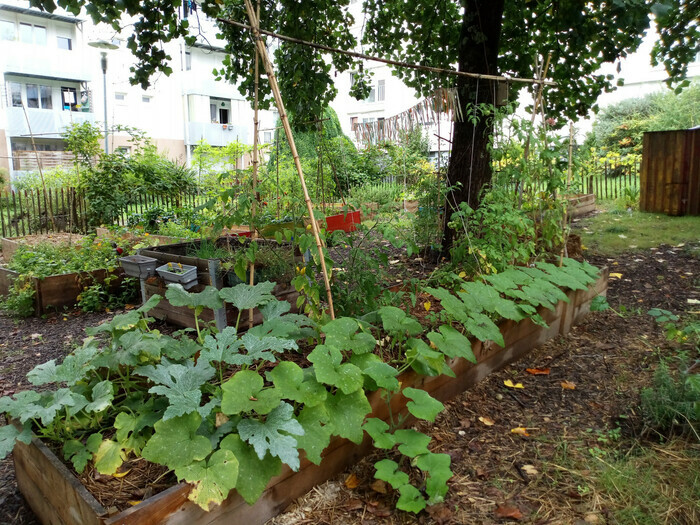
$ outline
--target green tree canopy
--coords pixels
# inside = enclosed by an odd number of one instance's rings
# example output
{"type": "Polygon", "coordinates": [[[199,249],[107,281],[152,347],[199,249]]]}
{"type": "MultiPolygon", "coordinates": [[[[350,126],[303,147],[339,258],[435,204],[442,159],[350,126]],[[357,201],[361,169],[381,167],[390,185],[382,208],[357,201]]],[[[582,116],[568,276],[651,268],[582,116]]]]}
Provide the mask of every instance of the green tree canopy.
{"type": "MultiPolygon", "coordinates": [[[[547,78],[557,82],[556,87],[547,87],[545,105],[548,116],[585,115],[601,92],[612,89],[612,78],[596,73],[603,62],[614,62],[638,48],[654,14],[661,37],[654,49],[654,60],[665,65],[671,85],[679,85],[687,73],[687,65],[696,55],[700,39],[696,0],[612,0],[601,2],[582,0],[471,0],[436,2],[432,0],[364,0],[363,40],[372,52],[400,60],[452,69],[456,63],[459,71],[494,75],[503,74],[531,78],[535,75],[535,61],[551,57],[547,78]]],[[[53,12],[57,5],[77,14],[83,6],[94,20],[110,23],[118,29],[122,13],[135,17],[134,32],[127,44],[138,60],[131,80],[145,86],[154,71],[170,72],[169,58],[160,43],[189,34],[189,21],[178,18],[179,0],[31,0],[31,4],[53,12]]],[[[335,53],[328,60],[317,50],[292,42],[276,42],[273,50],[279,83],[288,111],[306,120],[319,116],[336,93],[331,72],[360,68],[354,59],[335,53]]],[[[268,30],[338,48],[352,49],[358,44],[350,29],[356,21],[346,11],[350,0],[261,0],[261,26],[268,30]]],[[[494,127],[489,113],[456,124],[448,176],[451,184],[461,184],[450,194],[448,213],[463,201],[477,207],[482,188],[492,178],[488,144],[494,127]]],[[[253,83],[253,45],[249,31],[220,22],[219,26],[228,54],[219,76],[236,84],[252,101],[253,83]]],[[[464,77],[448,77],[417,70],[397,69],[396,74],[424,95],[437,86],[456,86],[466,114],[473,103],[493,102],[496,90],[495,82],[464,77]]],[[[201,9],[209,16],[247,23],[243,0],[202,0],[201,9]]],[[[262,81],[262,107],[270,106],[269,85],[262,81]]],[[[448,230],[444,244],[450,245],[452,234],[448,230]]],[[[367,85],[361,81],[355,84],[357,92],[367,85]]]]}

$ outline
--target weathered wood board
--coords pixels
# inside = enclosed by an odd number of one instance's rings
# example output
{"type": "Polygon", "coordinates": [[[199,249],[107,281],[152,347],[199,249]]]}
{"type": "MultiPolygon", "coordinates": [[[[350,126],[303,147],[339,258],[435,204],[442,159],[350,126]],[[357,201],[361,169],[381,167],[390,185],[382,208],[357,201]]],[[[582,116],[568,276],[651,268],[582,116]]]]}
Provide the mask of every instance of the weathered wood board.
{"type": "MultiPolygon", "coordinates": [[[[70,273],[50,276],[40,279],[32,276],[31,281],[35,291],[35,314],[39,315],[66,307],[73,307],[77,302],[77,298],[86,286],[103,282],[110,274],[118,277],[109,284],[110,291],[117,291],[125,276],[121,267],[110,271],[103,269],[88,272],[70,273]]],[[[7,296],[14,280],[18,277],[19,273],[0,267],[0,295],[7,296]]]]}
{"type": "MultiPolygon", "coordinates": [[[[181,483],[121,513],[111,516],[80,486],[75,478],[45,446],[35,440],[31,446],[19,445],[14,454],[17,479],[23,494],[42,523],[51,525],[64,523],[118,525],[220,525],[232,523],[250,525],[260,525],[283,510],[293,501],[316,485],[323,482],[352,465],[371,450],[371,440],[366,436],[360,445],[336,437],[324,452],[321,465],[313,465],[304,458],[297,473],[284,466],[280,475],[272,479],[258,501],[253,505],[247,505],[237,493],[233,492],[223,504],[207,512],[187,500],[189,485],[181,483]],[[81,520],[65,521],[68,507],[81,520]],[[46,473],[47,481],[35,480],[38,474],[51,469],[56,472],[46,473]],[[50,498],[46,491],[60,496],[50,498]]],[[[510,321],[501,324],[506,346],[501,348],[494,344],[472,343],[478,364],[472,364],[462,359],[454,359],[449,363],[455,374],[456,378],[419,376],[411,371],[399,377],[403,387],[410,386],[424,389],[440,401],[447,401],[476,384],[492,372],[501,368],[553,337],[565,334],[587,314],[594,296],[606,294],[608,273],[606,268],[598,280],[586,291],[568,292],[569,303],[560,302],[554,311],[542,310],[541,314],[550,325],[546,328],[538,326],[527,320],[517,323],[510,321]]],[[[388,406],[377,391],[368,396],[373,410],[371,417],[388,418],[388,406]]],[[[400,393],[393,396],[390,402],[393,414],[406,414],[406,398],[400,393]]],[[[412,423],[409,417],[405,424],[412,423]]]]}

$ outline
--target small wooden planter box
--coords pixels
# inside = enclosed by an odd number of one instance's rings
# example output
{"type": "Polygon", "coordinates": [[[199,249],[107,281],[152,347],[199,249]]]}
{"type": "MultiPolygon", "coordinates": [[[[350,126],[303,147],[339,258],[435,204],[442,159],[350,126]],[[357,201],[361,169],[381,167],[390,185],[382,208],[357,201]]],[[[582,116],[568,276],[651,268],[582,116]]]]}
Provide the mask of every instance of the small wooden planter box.
{"type": "MultiPolygon", "coordinates": [[[[73,307],[77,302],[77,297],[82,292],[84,287],[103,282],[109,275],[115,275],[119,277],[109,284],[109,292],[116,292],[121,284],[125,275],[122,268],[118,267],[111,272],[105,269],[101,269],[88,272],[70,273],[50,276],[40,279],[32,276],[31,281],[35,291],[35,315],[40,315],[66,307],[73,307]]],[[[19,277],[19,273],[0,267],[0,295],[7,296],[14,280],[19,277]]]]}
{"type": "Polygon", "coordinates": [[[578,217],[594,211],[596,208],[595,204],[596,202],[595,194],[578,194],[574,195],[569,195],[565,197],[568,202],[568,214],[570,218],[578,217]]]}
{"type": "MultiPolygon", "coordinates": [[[[322,464],[318,466],[303,459],[298,473],[284,466],[281,474],[272,479],[258,501],[252,506],[246,504],[235,491],[219,506],[207,513],[187,499],[191,485],[180,483],[131,508],[111,516],[87,491],[64,465],[38,439],[27,445],[17,442],[13,453],[18,484],[25,498],[43,524],[102,525],[162,524],[173,525],[197,525],[230,523],[250,525],[259,525],[283,511],[289,504],[312,488],[348,468],[372,449],[371,439],[366,435],[363,443],[358,445],[341,438],[335,438],[324,452],[322,464]]],[[[409,372],[399,377],[402,387],[411,386],[424,389],[440,401],[447,401],[471,387],[494,371],[517,359],[553,337],[565,334],[588,313],[593,297],[606,294],[608,272],[604,270],[600,279],[585,291],[568,291],[569,303],[560,302],[554,311],[544,310],[539,312],[549,324],[548,328],[539,327],[528,320],[517,323],[508,320],[500,326],[505,340],[505,348],[492,344],[473,343],[473,350],[477,360],[476,366],[458,357],[449,363],[456,375],[455,379],[445,376],[428,377],[409,372]]],[[[371,417],[388,418],[388,406],[377,391],[369,396],[373,411],[371,417]]],[[[407,400],[401,393],[391,397],[392,414],[404,413],[407,400]]]]}
{"type": "MultiPolygon", "coordinates": [[[[198,292],[210,285],[220,289],[227,285],[220,268],[220,261],[216,259],[203,259],[185,255],[190,248],[199,244],[202,240],[192,240],[176,244],[154,247],[148,250],[142,250],[141,255],[157,259],[161,265],[169,263],[195,266],[197,270],[198,285],[188,290],[192,292],[198,292]]],[[[174,307],[164,298],[149,314],[154,317],[176,325],[195,329],[195,320],[193,311],[185,307],[174,307]]],[[[225,307],[216,311],[205,309],[199,317],[200,321],[210,322],[215,321],[218,330],[235,324],[239,311],[227,304],[225,307]]],[[[292,307],[291,312],[297,312],[296,301],[300,294],[291,286],[278,284],[272,292],[278,300],[288,301],[292,307]]],[[[155,294],[165,297],[166,285],[159,279],[151,278],[144,283],[145,300],[155,294]]],[[[236,237],[220,237],[216,242],[217,246],[238,249],[244,246],[236,237]]],[[[253,320],[254,325],[262,322],[262,314],[255,308],[253,320]]],[[[248,326],[247,315],[241,323],[243,328],[248,326]]],[[[301,256],[296,252],[295,257],[301,256]]],[[[267,241],[257,240],[262,243],[267,241]]]]}

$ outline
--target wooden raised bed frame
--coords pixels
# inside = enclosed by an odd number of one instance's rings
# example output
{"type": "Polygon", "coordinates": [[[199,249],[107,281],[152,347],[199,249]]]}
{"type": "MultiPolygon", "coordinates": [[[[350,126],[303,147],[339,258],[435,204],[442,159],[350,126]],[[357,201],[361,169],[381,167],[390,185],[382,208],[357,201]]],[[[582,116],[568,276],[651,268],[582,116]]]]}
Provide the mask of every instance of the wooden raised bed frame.
{"type": "MultiPolygon", "coordinates": [[[[245,503],[235,491],[219,506],[207,513],[187,499],[190,487],[187,483],[180,483],[133,507],[111,516],[78,481],[62,462],[36,438],[29,446],[18,442],[13,453],[18,484],[28,503],[43,524],[100,525],[129,525],[160,524],[175,525],[241,523],[248,525],[262,524],[285,509],[289,504],[312,488],[348,468],[372,449],[371,439],[367,435],[360,446],[341,438],[334,438],[324,452],[322,464],[318,466],[303,459],[299,471],[295,473],[284,465],[280,475],[272,479],[258,501],[252,506],[245,503]]],[[[505,347],[475,342],[472,347],[478,363],[474,365],[460,358],[452,359],[449,364],[456,374],[455,379],[446,376],[428,377],[408,372],[399,377],[403,387],[411,386],[424,389],[440,401],[447,401],[474,385],[494,371],[517,359],[553,337],[565,334],[588,313],[593,297],[606,294],[608,271],[604,269],[600,277],[587,291],[568,291],[569,303],[560,302],[554,311],[542,310],[541,315],[549,324],[548,328],[540,327],[527,320],[521,322],[505,321],[500,327],[505,339],[505,347]]],[[[373,410],[371,417],[388,418],[388,407],[377,391],[368,396],[373,410]]],[[[393,414],[405,413],[406,398],[397,393],[391,400],[393,414]]]]}
{"type": "MultiPolygon", "coordinates": [[[[189,248],[199,244],[202,240],[192,240],[185,242],[163,246],[159,246],[140,251],[141,255],[157,259],[162,264],[169,263],[197,266],[198,284],[189,292],[199,292],[209,285],[221,289],[225,285],[218,259],[204,259],[185,255],[189,248]]],[[[190,308],[173,306],[164,298],[149,314],[154,317],[176,325],[191,328],[195,327],[194,313],[190,308]]],[[[206,308],[199,317],[200,321],[209,322],[214,321],[218,330],[235,324],[239,311],[227,304],[225,307],[215,311],[206,308]]],[[[277,284],[273,290],[273,295],[279,300],[288,301],[292,307],[292,312],[297,312],[296,300],[300,296],[293,286],[277,284]]],[[[145,300],[156,294],[165,297],[166,287],[160,278],[149,278],[144,284],[145,300]]],[[[217,246],[227,246],[242,247],[241,241],[236,237],[221,237],[216,242],[217,246]]],[[[262,322],[262,314],[256,308],[254,311],[253,324],[258,324],[262,322]]],[[[245,320],[242,327],[248,327],[247,314],[245,320]]]]}
{"type": "MultiPolygon", "coordinates": [[[[111,271],[102,269],[86,272],[70,273],[48,276],[42,279],[31,276],[30,280],[35,291],[35,315],[40,315],[66,307],[72,307],[76,305],[78,296],[83,291],[83,287],[102,282],[110,275],[116,275],[118,278],[110,283],[109,288],[110,293],[116,291],[121,284],[125,275],[121,267],[117,267],[111,271]]],[[[7,296],[14,280],[19,277],[20,273],[0,267],[0,295],[7,296]]]]}

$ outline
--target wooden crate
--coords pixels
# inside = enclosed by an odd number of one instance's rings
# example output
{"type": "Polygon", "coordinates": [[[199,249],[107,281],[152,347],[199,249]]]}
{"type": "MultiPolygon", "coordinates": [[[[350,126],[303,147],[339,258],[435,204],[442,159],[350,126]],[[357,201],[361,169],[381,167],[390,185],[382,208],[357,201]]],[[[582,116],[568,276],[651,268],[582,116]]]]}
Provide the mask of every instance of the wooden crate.
{"type": "Polygon", "coordinates": [[[578,217],[596,210],[596,199],[595,194],[590,194],[583,194],[569,195],[565,196],[568,202],[568,217],[573,218],[578,217]]]}
{"type": "MultiPolygon", "coordinates": [[[[193,525],[232,523],[260,525],[281,512],[292,502],[312,488],[346,469],[372,450],[371,440],[366,436],[360,445],[336,437],[324,452],[321,465],[314,465],[303,458],[299,471],[295,473],[285,466],[279,476],[272,479],[255,505],[247,505],[234,490],[221,505],[206,512],[188,500],[189,484],[180,483],[133,507],[112,516],[82,487],[74,476],[42,443],[35,439],[29,446],[17,442],[14,453],[16,474],[21,492],[43,524],[104,525],[134,525],[138,524],[193,525]]],[[[560,302],[554,311],[544,310],[540,312],[550,325],[546,329],[527,320],[518,323],[510,321],[500,324],[506,345],[503,349],[494,344],[485,345],[475,341],[473,349],[478,361],[476,366],[460,358],[451,360],[450,365],[456,374],[455,378],[444,376],[430,377],[420,376],[411,371],[399,376],[403,388],[410,386],[424,389],[440,401],[447,401],[474,385],[494,371],[517,359],[552,337],[565,334],[587,314],[594,296],[606,294],[608,273],[605,269],[598,281],[586,291],[568,292],[569,303],[560,302]]],[[[388,420],[388,404],[381,398],[380,391],[369,395],[373,416],[388,420]]],[[[392,414],[406,414],[406,398],[400,393],[391,397],[392,414]]],[[[405,424],[413,422],[408,418],[405,424]]]]}
{"type": "MultiPolygon", "coordinates": [[[[197,266],[198,284],[189,292],[198,292],[210,285],[220,289],[224,287],[224,278],[220,269],[220,261],[215,259],[203,259],[186,255],[192,247],[197,247],[203,241],[198,239],[164,246],[153,247],[147,250],[142,250],[141,255],[156,258],[161,264],[170,263],[197,266]]],[[[174,307],[164,298],[151,312],[152,316],[182,327],[195,328],[194,312],[186,307],[174,307]]],[[[206,322],[214,321],[219,331],[228,326],[235,325],[239,313],[236,309],[227,304],[224,308],[214,311],[205,308],[199,319],[206,322]]],[[[299,295],[293,287],[277,284],[272,293],[280,300],[288,301],[291,305],[291,312],[298,312],[296,301],[299,295]]],[[[144,289],[147,299],[156,294],[165,297],[166,287],[162,280],[158,278],[150,278],[145,282],[144,289]]],[[[215,240],[217,246],[228,248],[232,250],[239,249],[250,241],[242,238],[227,236],[215,240]]],[[[261,324],[262,316],[259,311],[254,309],[253,325],[261,324]]],[[[241,323],[241,328],[248,327],[248,318],[245,314],[241,323]]],[[[258,239],[259,243],[277,244],[276,241],[269,241],[258,239]]],[[[296,247],[295,257],[301,257],[296,247]]]]}

